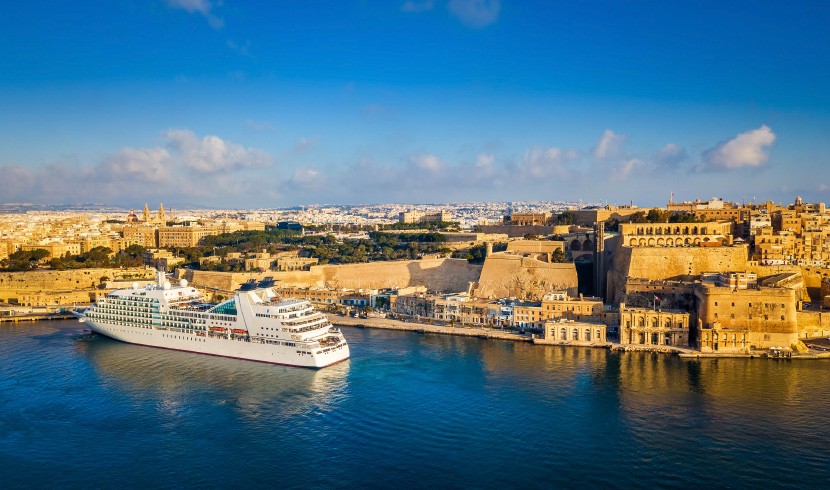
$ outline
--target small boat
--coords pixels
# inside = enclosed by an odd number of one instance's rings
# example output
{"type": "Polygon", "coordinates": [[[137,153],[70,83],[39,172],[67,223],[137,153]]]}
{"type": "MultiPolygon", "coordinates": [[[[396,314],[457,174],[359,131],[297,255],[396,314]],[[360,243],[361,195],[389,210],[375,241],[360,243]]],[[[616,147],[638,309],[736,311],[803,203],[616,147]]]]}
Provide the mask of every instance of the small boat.
{"type": "Polygon", "coordinates": [[[226,328],[222,327],[211,327],[210,330],[214,332],[226,332],[227,330],[226,328]]]}
{"type": "Polygon", "coordinates": [[[234,329],[233,328],[232,333],[239,335],[247,335],[248,333],[248,331],[247,330],[239,329],[234,329]]]}

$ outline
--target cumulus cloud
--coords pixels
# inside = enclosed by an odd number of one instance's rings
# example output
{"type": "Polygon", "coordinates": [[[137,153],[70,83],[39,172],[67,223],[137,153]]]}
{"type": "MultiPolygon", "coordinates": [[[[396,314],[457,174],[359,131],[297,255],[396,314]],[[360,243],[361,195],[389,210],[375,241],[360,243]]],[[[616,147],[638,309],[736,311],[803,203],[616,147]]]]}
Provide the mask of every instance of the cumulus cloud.
{"type": "Polygon", "coordinates": [[[244,147],[238,144],[227,142],[216,136],[209,135],[199,139],[192,131],[183,129],[169,129],[163,135],[169,147],[174,150],[184,165],[200,172],[210,173],[233,170],[249,167],[267,165],[270,160],[267,154],[259,150],[244,147]]]}
{"type": "Polygon", "coordinates": [[[475,161],[474,165],[476,169],[483,171],[488,171],[492,169],[494,165],[495,159],[492,154],[483,153],[477,155],[475,161]]]}
{"type": "Polygon", "coordinates": [[[743,168],[759,168],[765,165],[769,157],[767,150],[776,140],[776,134],[766,124],[761,127],[741,133],[732,139],[707,150],[702,155],[703,161],[698,169],[704,171],[722,171],[735,170],[743,168]]]}
{"type": "Polygon", "coordinates": [[[500,10],[500,0],[450,0],[448,4],[449,12],[463,23],[469,27],[476,28],[483,28],[495,22],[498,18],[500,10]]]}
{"type": "Polygon", "coordinates": [[[167,0],[167,5],[172,8],[184,10],[189,13],[197,13],[203,16],[208,22],[210,26],[216,29],[221,29],[224,25],[224,21],[213,13],[214,4],[209,0],[167,0]]]}
{"type": "Polygon", "coordinates": [[[411,167],[423,171],[433,174],[439,173],[442,169],[442,162],[437,156],[430,154],[419,154],[410,156],[408,160],[411,167]]]}
{"type": "Polygon", "coordinates": [[[114,154],[107,156],[99,166],[97,175],[107,180],[118,181],[127,181],[134,180],[142,182],[161,182],[170,178],[171,162],[169,152],[162,148],[137,149],[125,147],[114,154]]]}
{"type": "Polygon", "coordinates": [[[603,159],[612,158],[618,155],[621,146],[624,142],[626,138],[624,135],[620,135],[609,129],[606,129],[600,138],[592,153],[596,158],[603,159]]]}
{"type": "Polygon", "coordinates": [[[534,148],[526,151],[522,160],[518,165],[517,169],[520,177],[530,180],[537,179],[542,179],[550,177],[566,178],[571,174],[568,164],[579,156],[572,150],[564,150],[554,147],[548,148],[534,148]]]}
{"type": "Polygon", "coordinates": [[[658,151],[654,158],[654,165],[659,168],[676,168],[681,163],[688,159],[687,151],[681,146],[674,143],[668,143],[658,151]]]}
{"type": "Polygon", "coordinates": [[[296,168],[289,180],[289,184],[291,187],[298,188],[305,190],[312,189],[318,189],[322,187],[326,184],[327,180],[326,176],[318,170],[311,168],[296,168]]]}
{"type": "Polygon", "coordinates": [[[641,160],[636,158],[630,158],[620,163],[613,171],[611,175],[612,180],[617,181],[622,181],[627,180],[636,169],[644,167],[645,163],[641,160]]]}
{"type": "Polygon", "coordinates": [[[434,0],[406,0],[401,7],[401,11],[406,12],[413,13],[417,13],[432,10],[434,6],[434,0]]]}

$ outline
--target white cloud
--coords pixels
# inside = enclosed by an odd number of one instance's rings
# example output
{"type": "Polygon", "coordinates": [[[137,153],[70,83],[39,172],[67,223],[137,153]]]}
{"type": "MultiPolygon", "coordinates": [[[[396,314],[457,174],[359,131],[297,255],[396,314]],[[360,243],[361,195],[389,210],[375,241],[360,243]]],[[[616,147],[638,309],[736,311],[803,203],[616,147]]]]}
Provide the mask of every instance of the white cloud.
{"type": "Polygon", "coordinates": [[[222,28],[224,25],[224,21],[213,13],[214,4],[209,0],[166,0],[169,7],[183,10],[189,13],[197,13],[203,16],[213,28],[218,29],[222,28]]]}
{"type": "Polygon", "coordinates": [[[659,168],[676,168],[679,164],[687,159],[687,151],[682,147],[674,143],[669,143],[662,147],[658,152],[654,158],[654,165],[659,168]]]}
{"type": "Polygon", "coordinates": [[[450,0],[448,4],[448,8],[451,14],[458,18],[461,22],[469,27],[476,28],[483,28],[495,22],[498,18],[500,10],[500,0],[450,0]]]}
{"type": "Polygon", "coordinates": [[[576,159],[578,155],[572,150],[563,150],[553,147],[549,148],[536,148],[527,150],[524,155],[523,159],[519,164],[517,169],[520,177],[530,180],[547,178],[553,176],[560,178],[567,178],[570,174],[568,163],[576,159]]]}
{"type": "Polygon", "coordinates": [[[611,175],[612,180],[617,181],[623,181],[628,179],[633,171],[644,166],[644,162],[641,160],[636,158],[632,158],[624,161],[617,167],[613,171],[611,175]]]}
{"type": "Polygon", "coordinates": [[[216,136],[209,135],[199,139],[191,130],[175,129],[169,129],[163,135],[170,148],[174,150],[184,165],[198,171],[208,173],[233,170],[249,167],[267,165],[270,161],[270,157],[262,151],[244,147],[238,144],[227,142],[216,136]]]}
{"type": "Polygon", "coordinates": [[[318,170],[311,168],[297,168],[289,180],[289,184],[291,187],[305,189],[318,189],[325,185],[327,181],[326,176],[318,170]]]}
{"type": "Polygon", "coordinates": [[[442,170],[442,163],[437,156],[430,154],[419,154],[417,155],[413,155],[409,157],[409,162],[411,166],[419,170],[425,171],[434,174],[436,174],[442,170]]]}
{"type": "Polygon", "coordinates": [[[116,153],[105,158],[101,165],[99,165],[97,175],[107,180],[118,181],[126,181],[135,180],[145,182],[162,182],[169,179],[172,164],[169,152],[162,148],[137,149],[126,147],[116,153]]]}
{"type": "Polygon", "coordinates": [[[491,154],[482,153],[477,155],[474,164],[475,168],[481,171],[488,171],[492,169],[495,161],[494,156],[491,154]]]}
{"type": "Polygon", "coordinates": [[[624,135],[620,135],[609,129],[606,129],[603,133],[592,153],[595,157],[601,159],[612,158],[618,154],[621,146],[626,138],[624,135]]]}
{"type": "Polygon", "coordinates": [[[416,13],[432,10],[434,6],[434,0],[424,0],[420,1],[416,0],[407,0],[401,7],[401,11],[405,12],[416,13]]]}
{"type": "Polygon", "coordinates": [[[764,166],[768,159],[767,149],[776,141],[776,135],[768,126],[762,125],[761,127],[741,133],[732,139],[707,150],[703,154],[703,163],[699,166],[699,170],[708,171],[717,171],[734,170],[744,168],[758,168],[764,166]]]}

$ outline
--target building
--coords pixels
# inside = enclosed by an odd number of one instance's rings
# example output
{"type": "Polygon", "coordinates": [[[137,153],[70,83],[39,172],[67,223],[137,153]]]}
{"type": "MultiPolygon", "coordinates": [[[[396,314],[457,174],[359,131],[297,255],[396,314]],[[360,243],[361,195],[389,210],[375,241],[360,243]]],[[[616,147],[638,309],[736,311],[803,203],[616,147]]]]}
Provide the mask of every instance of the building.
{"type": "Polygon", "coordinates": [[[620,343],[631,345],[684,346],[689,346],[690,320],[690,313],[677,310],[667,310],[633,307],[621,303],[619,309],[619,319],[620,343]]]}
{"type": "Polygon", "coordinates": [[[537,226],[541,225],[544,226],[552,224],[552,214],[547,212],[543,213],[511,213],[509,216],[509,224],[515,226],[537,226]]]}
{"type": "Polygon", "coordinates": [[[772,347],[789,347],[798,341],[797,305],[797,287],[769,287],[759,286],[740,289],[708,283],[704,283],[695,288],[695,294],[698,302],[697,348],[703,352],[746,352],[751,349],[768,349],[772,347]]]}
{"type": "Polygon", "coordinates": [[[410,224],[415,223],[438,222],[449,222],[453,220],[452,214],[448,211],[442,210],[432,213],[424,213],[413,210],[410,210],[399,213],[399,222],[410,224]]]}
{"type": "Polygon", "coordinates": [[[161,226],[158,230],[158,245],[160,248],[183,247],[193,247],[198,246],[203,238],[207,236],[223,233],[220,228],[195,225],[175,225],[173,226],[161,226]]]}
{"type": "Polygon", "coordinates": [[[732,244],[732,224],[728,222],[707,222],[703,223],[628,223],[620,224],[620,237],[622,246],[635,247],[671,247],[694,246],[716,246],[732,244]]]}
{"type": "Polygon", "coordinates": [[[600,324],[577,322],[566,320],[561,320],[557,321],[546,321],[543,328],[543,335],[541,339],[544,343],[550,343],[576,345],[588,345],[606,342],[606,325],[600,324]]]}

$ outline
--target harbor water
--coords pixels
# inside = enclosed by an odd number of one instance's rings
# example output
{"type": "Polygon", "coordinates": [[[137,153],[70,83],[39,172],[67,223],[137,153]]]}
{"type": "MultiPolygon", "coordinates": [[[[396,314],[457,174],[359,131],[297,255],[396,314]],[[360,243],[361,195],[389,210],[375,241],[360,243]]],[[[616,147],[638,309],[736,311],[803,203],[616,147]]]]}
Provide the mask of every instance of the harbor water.
{"type": "Polygon", "coordinates": [[[353,355],[350,360],[318,371],[129,345],[84,332],[82,323],[63,321],[0,325],[0,488],[176,488],[250,486],[277,488],[383,488],[730,487],[820,487],[830,480],[830,360],[709,359],[685,360],[667,355],[552,346],[396,331],[344,328],[353,355]]]}

